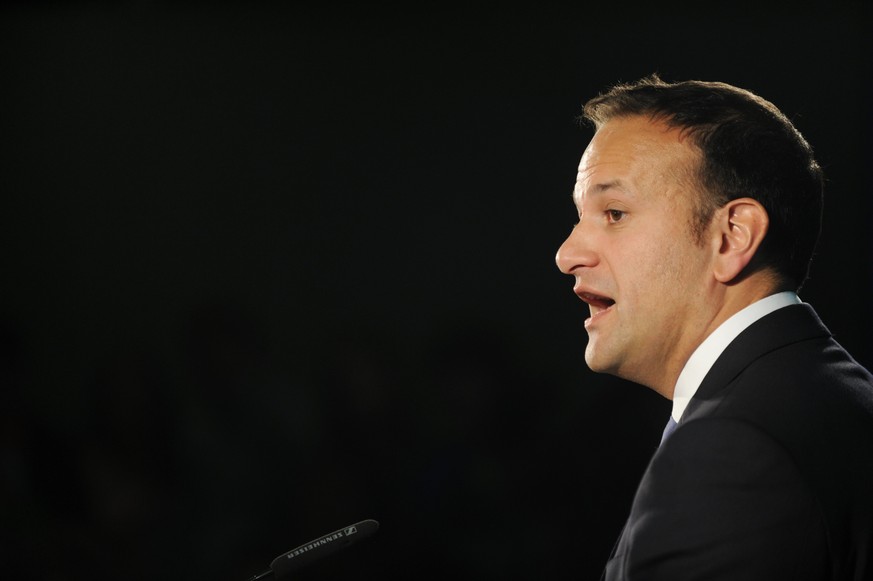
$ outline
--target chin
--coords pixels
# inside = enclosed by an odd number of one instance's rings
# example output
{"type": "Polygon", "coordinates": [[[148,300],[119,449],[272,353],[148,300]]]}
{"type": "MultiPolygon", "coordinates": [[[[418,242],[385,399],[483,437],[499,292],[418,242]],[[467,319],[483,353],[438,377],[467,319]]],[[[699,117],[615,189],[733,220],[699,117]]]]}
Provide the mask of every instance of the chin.
{"type": "Polygon", "coordinates": [[[606,373],[610,372],[612,368],[603,357],[599,357],[590,346],[585,352],[585,360],[588,367],[593,371],[599,373],[606,373]]]}

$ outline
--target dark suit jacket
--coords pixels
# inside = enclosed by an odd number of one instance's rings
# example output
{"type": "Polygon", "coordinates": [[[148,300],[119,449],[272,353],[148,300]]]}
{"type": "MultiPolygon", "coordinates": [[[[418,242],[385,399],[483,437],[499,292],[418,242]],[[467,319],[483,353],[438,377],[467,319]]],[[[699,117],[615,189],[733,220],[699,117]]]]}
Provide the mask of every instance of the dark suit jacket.
{"type": "Polygon", "coordinates": [[[873,580],[873,377],[836,342],[808,304],[783,307],[755,322],[733,341],[715,363],[687,407],[675,432],[657,449],[639,485],[628,520],[604,572],[605,580],[768,580],[873,580]]]}

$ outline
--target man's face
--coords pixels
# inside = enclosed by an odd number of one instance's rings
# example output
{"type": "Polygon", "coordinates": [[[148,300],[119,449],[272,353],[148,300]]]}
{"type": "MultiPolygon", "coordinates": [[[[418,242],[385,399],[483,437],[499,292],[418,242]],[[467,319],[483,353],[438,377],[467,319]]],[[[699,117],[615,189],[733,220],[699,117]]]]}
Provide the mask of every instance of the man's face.
{"type": "Polygon", "coordinates": [[[556,261],[561,271],[575,276],[574,292],[590,306],[590,316],[584,324],[590,338],[584,355],[591,370],[609,373],[649,386],[670,398],[677,373],[704,336],[713,316],[706,299],[714,284],[711,269],[712,244],[707,236],[700,244],[691,235],[691,201],[698,195],[692,175],[701,155],[681,135],[680,131],[642,117],[612,119],[598,130],[581,159],[573,194],[579,221],[557,253],[556,261]]]}

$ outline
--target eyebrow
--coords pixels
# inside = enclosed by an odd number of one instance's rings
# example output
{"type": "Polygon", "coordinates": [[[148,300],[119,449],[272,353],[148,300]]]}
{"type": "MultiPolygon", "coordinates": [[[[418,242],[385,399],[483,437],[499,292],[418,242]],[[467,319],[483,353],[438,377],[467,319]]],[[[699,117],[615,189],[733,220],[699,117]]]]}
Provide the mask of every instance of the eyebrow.
{"type": "MultiPolygon", "coordinates": [[[[619,179],[616,179],[596,184],[589,189],[589,195],[601,195],[610,190],[615,189],[619,189],[624,193],[630,195],[630,192],[624,187],[624,183],[619,179]]],[[[574,201],[577,200],[577,190],[574,186],[573,193],[573,197],[574,201]]]]}
{"type": "Polygon", "coordinates": [[[627,192],[622,181],[617,179],[606,182],[597,184],[592,188],[591,194],[601,194],[609,190],[614,189],[619,189],[626,193],[627,192]]]}

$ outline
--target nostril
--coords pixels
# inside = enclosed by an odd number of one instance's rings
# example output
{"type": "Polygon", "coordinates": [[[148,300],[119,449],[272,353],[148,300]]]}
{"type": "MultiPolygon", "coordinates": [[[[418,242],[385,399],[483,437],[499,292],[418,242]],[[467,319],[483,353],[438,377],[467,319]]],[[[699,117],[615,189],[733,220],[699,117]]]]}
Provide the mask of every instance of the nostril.
{"type": "Polygon", "coordinates": [[[573,245],[568,238],[561,246],[556,253],[555,260],[559,270],[565,274],[573,274],[577,268],[588,266],[592,266],[594,261],[592,256],[588,253],[581,250],[577,245],[573,245]]]}
{"type": "Polygon", "coordinates": [[[599,256],[591,244],[591,240],[581,235],[578,228],[566,238],[557,251],[555,259],[559,270],[565,274],[574,274],[580,269],[594,267],[599,263],[599,256]]]}

